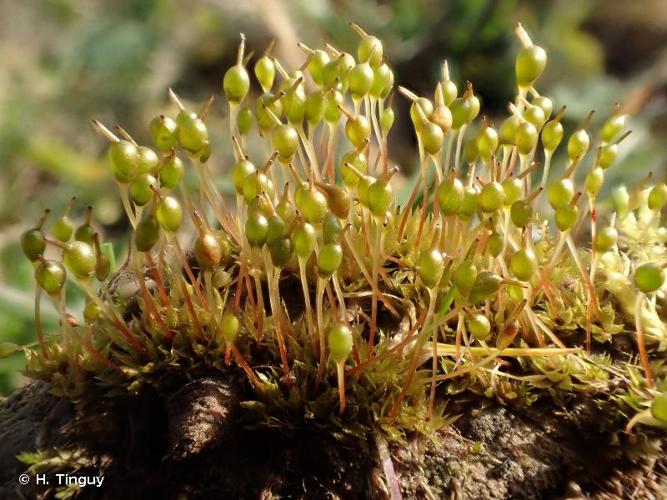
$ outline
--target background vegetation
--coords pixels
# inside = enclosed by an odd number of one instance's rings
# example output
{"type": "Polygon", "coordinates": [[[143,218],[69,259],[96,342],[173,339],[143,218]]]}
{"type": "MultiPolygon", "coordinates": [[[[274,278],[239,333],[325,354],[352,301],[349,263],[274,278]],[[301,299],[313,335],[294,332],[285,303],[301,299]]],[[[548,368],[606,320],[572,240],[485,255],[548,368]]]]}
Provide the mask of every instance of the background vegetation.
{"type": "MultiPolygon", "coordinates": [[[[102,155],[105,144],[90,129],[91,116],[108,123],[120,123],[140,141],[148,142],[147,122],[168,107],[165,89],[169,86],[198,103],[211,94],[220,95],[222,75],[235,56],[239,31],[246,33],[249,46],[259,52],[275,37],[277,53],[294,68],[305,60],[295,41],[315,44],[323,40],[350,51],[358,38],[346,24],[352,19],[384,40],[389,60],[395,68],[398,82],[418,92],[431,88],[438,75],[440,59],[448,58],[455,81],[471,80],[487,114],[503,114],[514,84],[513,60],[518,44],[512,31],[515,21],[522,21],[535,41],[549,50],[549,64],[540,89],[554,98],[556,108],[568,103],[567,126],[571,129],[593,108],[601,121],[610,113],[610,104],[619,101],[631,116],[632,136],[624,143],[619,164],[608,175],[608,185],[637,182],[650,171],[664,179],[667,160],[667,4],[662,0],[625,1],[417,0],[194,0],[183,2],[172,0],[37,0],[30,2],[0,1],[0,186],[0,341],[24,343],[34,340],[31,266],[19,251],[18,236],[47,206],[60,211],[76,191],[81,207],[94,203],[95,217],[106,233],[118,236],[117,254],[123,254],[122,236],[127,229],[106,160],[102,155]]],[[[393,158],[408,176],[418,160],[405,116],[408,105],[397,98],[400,115],[392,133],[393,158]]],[[[0,360],[0,393],[6,393],[21,384],[22,355],[0,360]]],[[[223,134],[225,107],[219,98],[208,129],[223,134]]],[[[212,162],[222,171],[230,164],[223,151],[212,162]]],[[[54,314],[47,325],[56,328],[54,314]]]]}

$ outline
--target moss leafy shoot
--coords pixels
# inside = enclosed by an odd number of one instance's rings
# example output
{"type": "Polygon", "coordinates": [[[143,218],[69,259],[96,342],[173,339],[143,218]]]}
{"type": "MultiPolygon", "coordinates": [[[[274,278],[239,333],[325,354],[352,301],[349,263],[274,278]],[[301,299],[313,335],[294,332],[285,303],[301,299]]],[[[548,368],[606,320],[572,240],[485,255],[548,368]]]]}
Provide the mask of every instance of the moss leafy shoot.
{"type": "Polygon", "coordinates": [[[60,331],[47,333],[37,326],[38,344],[26,348],[28,375],[48,381],[52,392],[75,400],[121,397],[215,373],[235,381],[243,395],[242,405],[252,425],[295,426],[309,423],[338,436],[382,435],[396,442],[415,432],[427,434],[456,418],[451,402],[486,400],[525,405],[544,399],[559,404],[578,392],[596,400],[618,432],[663,432],[667,427],[666,229],[663,222],[667,191],[664,179],[649,178],[636,188],[614,187],[611,204],[597,203],[607,169],[613,168],[625,138],[627,117],[617,105],[596,132],[591,131],[593,113],[568,136],[561,124],[566,108],[538,91],[548,57],[519,24],[515,29],[522,46],[516,58],[517,93],[506,118],[495,125],[483,114],[472,84],[452,81],[446,61],[432,94],[422,96],[396,84],[380,40],[353,24],[360,37],[355,56],[330,45],[315,49],[299,43],[305,61],[299,69],[285,68],[269,48],[251,63],[242,36],[236,64],[225,72],[221,88],[228,106],[229,132],[223,145],[210,142],[206,121],[214,98],[192,111],[169,89],[171,108],[148,124],[154,144],[138,145],[127,130],[93,121],[94,128],[109,145],[109,161],[133,233],[128,258],[118,270],[88,211],[80,224],[73,221],[74,202],[56,219],[47,214],[21,238],[24,253],[35,264],[37,325],[42,297],[48,296],[61,317],[60,331]],[[400,168],[390,161],[389,150],[395,115],[391,102],[407,98],[419,152],[419,170],[410,193],[400,205],[394,192],[400,168]],[[88,299],[83,313],[67,311],[64,288],[74,285],[83,289],[88,299]],[[220,194],[216,178],[232,178],[237,202],[220,194]],[[198,190],[185,188],[184,175],[196,173],[198,190]],[[256,98],[251,89],[253,78],[262,90],[256,98]],[[622,350],[614,339],[631,338],[622,350]]]}

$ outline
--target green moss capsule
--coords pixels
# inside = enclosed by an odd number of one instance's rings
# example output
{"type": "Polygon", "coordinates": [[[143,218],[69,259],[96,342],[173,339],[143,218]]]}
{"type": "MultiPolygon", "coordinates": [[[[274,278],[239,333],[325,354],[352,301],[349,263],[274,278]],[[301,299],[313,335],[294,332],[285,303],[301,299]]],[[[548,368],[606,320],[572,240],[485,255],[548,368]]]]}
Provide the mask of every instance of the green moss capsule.
{"type": "Polygon", "coordinates": [[[275,119],[268,113],[267,109],[271,111],[272,114],[279,118],[283,112],[282,101],[272,94],[270,93],[265,93],[256,100],[255,107],[255,115],[259,129],[263,133],[267,133],[273,129],[276,125],[275,119]]]}
{"type": "Polygon", "coordinates": [[[268,221],[266,217],[260,213],[249,214],[245,224],[245,234],[251,246],[261,247],[265,243],[268,232],[268,221]]]}
{"type": "Polygon", "coordinates": [[[520,249],[512,255],[510,262],[510,270],[516,278],[522,281],[529,281],[536,273],[538,266],[537,258],[532,250],[528,249],[520,249]]]}
{"type": "Polygon", "coordinates": [[[510,115],[509,117],[505,119],[501,125],[499,132],[499,140],[500,144],[509,145],[516,145],[516,140],[517,132],[522,123],[520,118],[514,115],[510,115]]]}
{"type": "Polygon", "coordinates": [[[655,262],[647,262],[637,267],[634,276],[634,282],[638,289],[644,293],[652,293],[660,289],[663,285],[665,281],[665,269],[655,262]]]}
{"type": "Polygon", "coordinates": [[[627,215],[629,208],[630,196],[627,189],[625,185],[621,185],[614,188],[611,195],[614,208],[621,218],[627,215]]]}
{"type": "Polygon", "coordinates": [[[463,159],[468,165],[472,165],[476,162],[480,155],[477,146],[476,140],[471,140],[466,142],[463,148],[463,159]]]}
{"type": "Polygon", "coordinates": [[[375,75],[370,65],[365,62],[356,65],[349,73],[349,90],[353,96],[358,99],[368,94],[372,86],[375,75]]]}
{"type": "Polygon", "coordinates": [[[452,178],[444,181],[438,186],[437,195],[440,209],[444,215],[453,215],[459,212],[464,199],[465,191],[463,184],[456,178],[452,178]]]}
{"type": "Polygon", "coordinates": [[[618,231],[613,227],[609,226],[598,229],[595,239],[594,246],[596,251],[603,253],[608,251],[612,249],[616,244],[618,240],[618,231]]]}
{"type": "Polygon", "coordinates": [[[494,232],[490,236],[488,242],[488,249],[490,254],[494,257],[498,257],[503,249],[504,243],[504,239],[502,234],[494,232]]]}
{"type": "Polygon", "coordinates": [[[183,213],[181,205],[176,198],[169,196],[164,196],[157,205],[156,214],[157,219],[161,227],[167,231],[172,232],[176,232],[180,227],[183,217],[183,213]]]}
{"type": "Polygon", "coordinates": [[[513,176],[509,176],[501,184],[505,195],[505,199],[504,203],[506,206],[510,206],[520,198],[522,194],[523,190],[523,184],[521,180],[513,176]]]}
{"type": "Polygon", "coordinates": [[[155,217],[149,217],[139,222],[134,232],[134,239],[137,250],[141,252],[147,252],[151,250],[159,240],[160,234],[160,225],[155,217]]]}
{"type": "Polygon", "coordinates": [[[254,164],[248,160],[244,158],[235,164],[232,170],[232,177],[234,184],[236,190],[238,194],[243,194],[244,184],[247,178],[252,174],[256,173],[256,168],[254,164]]]}
{"type": "Polygon", "coordinates": [[[569,204],[574,196],[575,190],[572,180],[568,178],[562,178],[549,186],[547,190],[547,198],[552,207],[555,209],[569,204]]]}
{"type": "Polygon", "coordinates": [[[250,132],[254,123],[254,117],[252,111],[246,106],[242,106],[239,110],[236,120],[236,124],[240,135],[243,136],[247,136],[250,132]]]}
{"type": "Polygon", "coordinates": [[[466,186],[464,193],[463,199],[460,207],[459,214],[460,217],[468,218],[472,217],[477,210],[478,206],[478,200],[479,192],[476,187],[470,186],[466,186]]]}
{"type": "Polygon", "coordinates": [[[418,134],[424,148],[430,155],[436,155],[441,151],[444,141],[444,134],[440,126],[432,122],[428,122],[419,127],[418,134]]]}
{"type": "Polygon", "coordinates": [[[280,268],[284,267],[291,259],[294,253],[294,246],[292,241],[288,236],[283,236],[270,243],[267,241],[273,265],[280,268]]]}
{"type": "Polygon", "coordinates": [[[341,264],[343,259],[343,253],[342,246],[337,243],[330,243],[324,245],[320,251],[317,258],[318,274],[322,277],[327,277],[337,271],[341,264]]]}
{"type": "Polygon", "coordinates": [[[524,111],[523,116],[526,121],[534,126],[536,130],[540,130],[546,121],[546,117],[543,110],[539,107],[534,105],[529,105],[524,111]]]}
{"type": "Polygon", "coordinates": [[[532,45],[521,49],[516,58],[515,65],[515,71],[518,85],[521,87],[530,87],[541,75],[546,67],[547,57],[546,51],[542,48],[536,45],[532,45]]]}
{"type": "Polygon", "coordinates": [[[390,67],[386,63],[382,63],[378,67],[374,69],[373,80],[369,93],[372,97],[385,98],[389,95],[394,84],[394,74],[390,67]]]}
{"type": "Polygon", "coordinates": [[[240,323],[238,317],[229,311],[221,317],[219,324],[219,328],[221,339],[228,347],[234,344],[237,339],[240,332],[240,323]]]}
{"type": "Polygon", "coordinates": [[[96,266],[96,258],[95,253],[91,245],[82,241],[73,241],[65,251],[63,260],[66,267],[78,278],[87,278],[91,277],[95,274],[96,266]]]}
{"type": "Polygon", "coordinates": [[[624,114],[616,114],[608,119],[604,124],[602,128],[601,134],[601,138],[604,143],[610,143],[616,139],[624,129],[625,125],[628,115],[624,114]]]}
{"type": "Polygon", "coordinates": [[[110,145],[109,152],[113,169],[113,173],[116,179],[120,183],[127,183],[137,174],[139,161],[139,152],[136,146],[130,142],[125,140],[121,140],[110,145]]]}
{"type": "Polygon", "coordinates": [[[331,61],[329,56],[325,50],[317,49],[313,51],[308,64],[307,68],[314,82],[318,85],[323,85],[323,67],[331,61]]]}
{"type": "Polygon", "coordinates": [[[444,269],[444,260],[440,251],[436,248],[432,248],[421,252],[417,261],[417,271],[424,285],[429,288],[435,288],[440,282],[444,269]]]}
{"type": "Polygon", "coordinates": [[[596,158],[596,166],[605,169],[609,168],[616,160],[618,153],[618,144],[606,144],[599,149],[598,154],[596,158]]]}
{"type": "Polygon", "coordinates": [[[371,130],[369,121],[365,116],[358,114],[348,118],[345,125],[345,130],[346,136],[352,145],[356,148],[358,148],[365,144],[366,140],[370,137],[371,130]]]}
{"type": "Polygon", "coordinates": [[[553,103],[549,97],[543,96],[538,96],[532,101],[532,105],[541,108],[544,115],[544,120],[540,126],[544,124],[544,121],[548,120],[551,116],[553,111],[553,103]]]}
{"type": "Polygon", "coordinates": [[[287,225],[285,221],[281,216],[276,213],[269,215],[261,214],[267,217],[268,225],[266,240],[267,245],[271,246],[270,245],[279,239],[287,235],[287,225]]]}
{"type": "Polygon", "coordinates": [[[273,86],[276,70],[272,59],[268,55],[264,55],[255,63],[254,72],[257,79],[264,92],[269,92],[273,86]]]}
{"type": "Polygon", "coordinates": [[[434,110],[433,103],[428,99],[422,97],[415,100],[412,104],[410,108],[410,116],[413,123],[418,128],[424,122],[423,117],[429,120],[434,110]],[[421,113],[418,111],[417,106],[421,111],[421,113]]]}
{"type": "Polygon", "coordinates": [[[392,187],[388,180],[381,179],[377,179],[368,187],[366,204],[373,215],[380,217],[384,216],[387,210],[390,208],[394,201],[394,197],[392,187]]]}
{"type": "Polygon", "coordinates": [[[248,214],[259,213],[268,218],[273,212],[273,203],[265,196],[256,196],[248,205],[248,214]]]}
{"type": "Polygon", "coordinates": [[[327,211],[327,199],[319,190],[306,184],[299,187],[298,190],[299,194],[295,198],[297,208],[302,214],[305,221],[311,223],[317,223],[322,221],[327,211]]]}
{"type": "Polygon", "coordinates": [[[283,107],[285,116],[290,124],[298,124],[302,123],[306,110],[307,97],[302,85],[300,85],[295,88],[292,88],[283,99],[283,107]]]}
{"type": "Polygon", "coordinates": [[[275,208],[276,214],[281,217],[286,224],[290,224],[294,220],[296,213],[295,208],[290,200],[289,195],[288,186],[286,186],[280,199],[278,203],[275,208]]]}
{"type": "Polygon", "coordinates": [[[440,83],[443,100],[445,105],[449,106],[456,98],[458,94],[458,90],[456,85],[449,77],[449,72],[445,62],[443,65],[443,69],[444,77],[440,83]]]}
{"type": "Polygon", "coordinates": [[[555,219],[556,225],[560,231],[567,231],[572,229],[577,222],[579,218],[579,208],[575,205],[565,205],[557,208],[555,214],[555,219]]]}
{"type": "Polygon", "coordinates": [[[297,131],[293,126],[286,124],[281,124],[275,128],[272,137],[272,144],[274,149],[278,152],[280,159],[288,161],[293,157],[296,152],[299,145],[299,139],[297,131]]]}
{"type": "Polygon", "coordinates": [[[340,118],[342,113],[340,110],[339,106],[342,106],[344,102],[344,97],[339,91],[335,90],[328,93],[326,98],[325,105],[324,118],[327,123],[332,124],[337,123],[340,118]]]}
{"type": "Polygon", "coordinates": [[[510,212],[510,216],[513,224],[517,227],[522,228],[527,226],[531,222],[533,214],[533,210],[531,205],[523,200],[518,200],[511,205],[510,212]]]}
{"type": "Polygon", "coordinates": [[[360,41],[357,50],[357,55],[360,62],[368,62],[371,67],[378,67],[382,61],[383,55],[383,47],[381,41],[376,37],[372,35],[364,35],[360,41]]]}
{"type": "Polygon", "coordinates": [[[482,189],[477,200],[482,211],[489,213],[499,210],[503,205],[505,201],[505,193],[501,184],[495,181],[493,181],[486,184],[482,189]]]}
{"type": "Polygon", "coordinates": [[[491,326],[489,321],[486,316],[479,314],[472,314],[466,321],[466,328],[476,339],[481,341],[485,341],[489,339],[491,335],[491,326]]]}
{"type": "Polygon", "coordinates": [[[315,228],[310,224],[306,222],[301,222],[294,230],[291,237],[294,244],[295,252],[297,256],[304,259],[310,256],[314,248],[316,240],[316,235],[315,228]]]}
{"type": "Polygon", "coordinates": [[[157,180],[151,174],[143,173],[136,176],[130,183],[130,197],[135,204],[139,206],[144,206],[153,198],[153,192],[152,188],[157,185],[157,180]]]}
{"type": "Polygon", "coordinates": [[[167,158],[159,172],[160,186],[167,190],[171,190],[177,187],[181,182],[185,174],[185,169],[182,161],[176,156],[174,155],[167,158]]]}
{"type": "Polygon", "coordinates": [[[264,192],[271,199],[273,199],[275,192],[272,180],[266,175],[260,171],[256,171],[253,173],[246,176],[242,186],[242,192],[245,200],[249,203],[258,196],[264,192]]]}
{"type": "Polygon", "coordinates": [[[586,131],[582,129],[579,129],[569,138],[567,148],[569,160],[573,161],[574,159],[583,157],[586,153],[590,145],[590,138],[586,131]]]}
{"type": "MultiPolygon", "coordinates": [[[[450,110],[445,104],[440,104],[435,107],[433,114],[431,116],[431,121],[440,127],[443,133],[448,133],[452,126],[453,120],[452,115],[450,110]]],[[[497,133],[495,141],[497,146],[497,133]]],[[[493,141],[493,138],[490,139],[493,141]]]]}
{"type": "Polygon", "coordinates": [[[38,229],[31,229],[23,233],[21,237],[21,248],[26,257],[32,261],[38,260],[43,254],[46,247],[46,243],[42,231],[38,229]]]}
{"type": "Polygon", "coordinates": [[[95,230],[90,223],[90,215],[91,211],[90,206],[87,213],[87,218],[85,222],[76,228],[74,235],[75,240],[84,242],[90,245],[93,245],[94,241],[95,230]]]}
{"type": "Polygon", "coordinates": [[[335,214],[331,212],[327,212],[322,222],[322,233],[323,243],[326,244],[338,242],[343,231],[343,227],[341,221],[335,214]]]}
{"type": "Polygon", "coordinates": [[[359,172],[365,175],[368,171],[368,163],[366,155],[362,151],[354,150],[344,154],[341,160],[340,169],[343,182],[348,188],[354,188],[360,180],[359,176],[347,165],[348,163],[354,167],[359,172]]]}
{"type": "Polygon", "coordinates": [[[242,64],[238,64],[228,69],[223,78],[223,90],[228,101],[234,103],[240,103],[248,92],[250,84],[250,79],[246,69],[242,64]]]}
{"type": "Polygon", "coordinates": [[[195,114],[181,111],[177,118],[178,127],[177,134],[179,142],[184,149],[193,154],[200,152],[209,141],[208,129],[202,119],[195,114]]]}
{"type": "Polygon", "coordinates": [[[517,146],[519,153],[523,155],[527,155],[531,153],[537,144],[538,138],[538,133],[536,128],[532,123],[525,121],[518,128],[516,134],[515,142],[517,146]]]}
{"type": "Polygon", "coordinates": [[[660,211],[667,203],[667,184],[663,182],[654,186],[649,193],[648,197],[647,202],[649,209],[656,211],[660,211]]]}
{"type": "Polygon", "coordinates": [[[347,359],[352,351],[353,345],[353,337],[352,332],[349,327],[341,323],[337,323],[328,331],[327,338],[331,358],[337,363],[344,363],[347,359]]]}
{"type": "Polygon", "coordinates": [[[551,152],[555,151],[562,140],[564,132],[562,124],[557,120],[552,120],[545,124],[541,134],[543,146],[546,152],[551,152]]]}
{"type": "Polygon", "coordinates": [[[591,170],[587,175],[585,181],[585,187],[587,192],[590,197],[595,197],[600,190],[603,184],[604,180],[604,172],[602,168],[596,167],[591,170]]]}
{"type": "Polygon", "coordinates": [[[149,131],[155,145],[160,151],[168,151],[177,146],[177,139],[176,135],[177,129],[177,124],[175,120],[169,117],[161,116],[157,116],[149,123],[149,131]]]}
{"type": "Polygon", "coordinates": [[[326,103],[325,96],[322,91],[315,91],[307,95],[305,106],[305,117],[309,124],[314,126],[319,124],[323,120],[326,103]]]}
{"type": "Polygon", "coordinates": [[[485,160],[489,160],[493,154],[494,155],[499,144],[499,139],[497,131],[492,126],[484,126],[476,137],[476,144],[479,155],[485,160]]]}
{"type": "Polygon", "coordinates": [[[64,286],[66,279],[66,273],[65,269],[61,263],[53,260],[42,260],[35,269],[35,279],[38,285],[49,295],[58,295],[64,286]]]}
{"type": "Polygon", "coordinates": [[[469,300],[473,305],[489,297],[494,294],[499,290],[502,283],[502,277],[492,272],[484,271],[479,273],[471,290],[470,289],[469,300]]]}
{"type": "Polygon", "coordinates": [[[70,218],[65,214],[54,221],[51,227],[51,232],[57,240],[62,242],[66,242],[70,240],[74,231],[74,227],[72,222],[70,218]]]}
{"type": "Polygon", "coordinates": [[[453,282],[458,289],[463,295],[467,295],[474,285],[477,277],[478,272],[477,268],[473,262],[469,260],[465,260],[456,269],[453,276],[453,282]]]}
{"type": "Polygon", "coordinates": [[[457,130],[468,123],[471,113],[471,102],[467,99],[463,97],[460,97],[451,102],[449,106],[452,116],[452,129],[457,130]]]}

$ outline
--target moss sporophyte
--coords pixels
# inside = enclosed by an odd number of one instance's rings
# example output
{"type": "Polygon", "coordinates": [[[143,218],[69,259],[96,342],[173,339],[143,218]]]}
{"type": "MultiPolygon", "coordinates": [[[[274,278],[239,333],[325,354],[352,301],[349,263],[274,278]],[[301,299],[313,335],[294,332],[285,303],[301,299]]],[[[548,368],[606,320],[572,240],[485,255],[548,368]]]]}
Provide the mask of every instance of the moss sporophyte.
{"type": "Polygon", "coordinates": [[[229,112],[227,144],[212,144],[206,123],[212,99],[193,112],[169,89],[172,108],[149,122],[153,145],[138,145],[127,131],[93,121],[93,127],[109,144],[109,160],[133,234],[129,256],[120,270],[114,270],[88,211],[82,225],[75,227],[73,201],[56,220],[47,223],[48,213],[22,236],[22,248],[35,267],[38,345],[26,348],[28,375],[48,381],[54,393],[72,398],[117,396],[213,371],[236,380],[254,410],[275,422],[314,421],[333,432],[363,437],[369,430],[399,441],[412,431],[427,433],[451,421],[444,407],[461,392],[524,404],[580,392],[607,404],[618,428],[666,428],[667,329],[664,321],[667,228],[663,225],[667,190],[663,179],[650,178],[633,191],[615,190],[613,210],[598,213],[598,194],[626,136],[626,117],[617,105],[596,134],[590,130],[593,113],[568,137],[561,123],[565,113],[537,88],[548,57],[519,24],[516,29],[522,47],[516,59],[517,96],[498,128],[483,114],[472,84],[453,82],[446,60],[433,94],[419,95],[398,85],[378,38],[353,25],[361,38],[355,56],[329,44],[318,50],[299,43],[305,57],[301,68],[290,71],[267,49],[250,69],[242,36],[235,65],[225,73],[222,88],[229,112]],[[390,163],[389,138],[395,117],[391,100],[407,98],[419,152],[419,172],[407,202],[398,206],[394,190],[397,168],[390,163]],[[41,295],[49,297],[61,317],[61,330],[45,335],[40,324],[41,295]],[[77,283],[88,296],[83,316],[68,312],[64,293],[69,280],[77,283]],[[625,396],[612,396],[606,381],[620,369],[611,359],[622,354],[625,396]],[[236,207],[217,190],[216,177],[232,176],[236,207]],[[616,335],[630,335],[629,351],[618,354],[611,341],[616,335]],[[182,183],[188,169],[199,178],[198,192],[190,193],[182,183]],[[589,168],[584,185],[575,184],[576,172],[589,168]],[[250,91],[253,74],[262,92],[256,99],[250,91]],[[250,147],[262,143],[264,154],[250,147]]]}

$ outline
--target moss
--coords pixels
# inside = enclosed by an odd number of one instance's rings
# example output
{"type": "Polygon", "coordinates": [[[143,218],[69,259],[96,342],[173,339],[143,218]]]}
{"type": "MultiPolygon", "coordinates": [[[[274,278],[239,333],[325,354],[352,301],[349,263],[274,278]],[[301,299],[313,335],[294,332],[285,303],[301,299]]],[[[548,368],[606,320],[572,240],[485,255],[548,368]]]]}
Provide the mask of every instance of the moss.
{"type": "MultiPolygon", "coordinates": [[[[65,255],[66,270],[85,290],[90,308],[83,322],[67,313],[61,284],[47,278],[54,259],[31,251],[40,292],[46,291],[61,316],[61,330],[44,337],[39,327],[40,345],[26,348],[28,376],[47,381],[53,394],[71,399],[82,410],[90,402],[171,393],[188,382],[212,376],[227,380],[239,402],[239,418],[247,427],[282,430],[316,429],[333,439],[373,445],[375,434],[405,445],[415,434],[433,438],[471,407],[490,401],[525,409],[546,403],[559,413],[570,401],[586,398],[602,411],[604,428],[616,436],[635,427],[650,437],[663,432],[667,424],[652,417],[648,409],[656,394],[666,390],[664,352],[667,347],[664,285],[646,297],[633,286],[635,268],[650,261],[658,271],[667,264],[662,206],[647,205],[652,185],[615,193],[613,213],[605,214],[597,200],[598,183],[574,188],[574,172],[599,161],[597,147],[621,144],[626,120],[617,108],[603,125],[603,139],[590,141],[588,119],[568,142],[565,164],[552,154],[563,138],[557,128],[563,109],[551,119],[553,104],[536,90],[542,62],[527,81],[524,67],[511,115],[498,132],[486,118],[476,120],[481,105],[469,82],[455,100],[446,66],[431,101],[399,86],[396,91],[413,102],[410,115],[419,144],[421,172],[406,204],[398,205],[394,194],[389,152],[391,120],[379,120],[390,106],[393,83],[388,66],[373,65],[379,86],[370,95],[347,97],[348,71],[355,58],[328,46],[330,62],[323,68],[324,87],[306,88],[301,71],[289,73],[273,58],[278,77],[273,93],[252,101],[246,87],[229,88],[234,78],[246,79],[244,38],[228,84],[230,131],[224,147],[212,143],[205,122],[211,99],[195,114],[171,91],[177,129],[160,128],[155,139],[162,158],[157,165],[155,150],[139,145],[120,127],[114,133],[95,120],[94,128],[111,143],[110,159],[129,221],[136,231],[124,266],[111,275],[98,238],[87,242],[57,242],[42,229],[43,220],[29,233],[65,255]],[[211,153],[231,146],[237,163],[225,161],[224,176],[231,172],[236,187],[237,209],[231,211],[213,179],[220,173],[211,153]],[[353,350],[337,372],[326,343],[327,333],[338,322],[351,327],[353,350]],[[186,159],[199,180],[198,192],[180,191],[163,172],[177,157],[186,159]],[[128,196],[128,180],[147,171],[162,182],[149,187],[147,205],[128,196]],[[467,332],[466,320],[473,314],[485,315],[492,329],[488,338],[479,341],[467,332]],[[615,228],[620,236],[604,253],[594,249],[595,233],[603,225],[615,228]],[[257,117],[260,138],[236,125],[240,109],[257,117]],[[514,225],[510,211],[515,202],[531,210],[526,224],[514,225]],[[549,143],[539,142],[538,130],[551,118],[549,143]],[[348,148],[350,163],[339,164],[337,142],[348,148]],[[324,245],[340,245],[342,261],[323,251],[324,245]],[[238,318],[238,326],[221,328],[222,316],[238,318]],[[273,154],[260,156],[253,147],[262,141],[273,154]],[[325,109],[306,103],[318,92],[325,109]],[[620,336],[637,338],[618,349],[620,336]],[[456,177],[465,189],[449,189],[456,177]],[[342,167],[345,171],[344,185],[336,184],[342,167]],[[185,232],[195,236],[192,243],[183,244],[185,232]],[[560,178],[548,184],[550,168],[560,178]],[[469,276],[455,275],[464,265],[469,276]],[[581,233],[590,228],[591,241],[581,233]]],[[[517,34],[527,50],[533,43],[519,24],[517,34]]],[[[524,50],[518,64],[537,51],[524,50]]],[[[90,237],[89,211],[83,226],[90,237]]]]}

